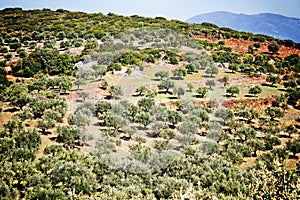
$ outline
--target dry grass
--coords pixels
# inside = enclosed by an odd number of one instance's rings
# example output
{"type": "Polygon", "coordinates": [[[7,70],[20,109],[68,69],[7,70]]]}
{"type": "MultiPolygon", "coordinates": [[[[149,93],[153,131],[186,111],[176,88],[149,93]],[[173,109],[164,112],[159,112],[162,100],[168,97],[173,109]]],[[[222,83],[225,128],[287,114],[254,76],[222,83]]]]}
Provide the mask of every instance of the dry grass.
{"type": "Polygon", "coordinates": [[[0,112],[0,129],[3,128],[4,124],[5,124],[12,119],[13,115],[14,115],[13,113],[5,112],[0,112]]]}
{"type": "Polygon", "coordinates": [[[258,158],[254,157],[249,157],[242,159],[245,161],[236,167],[238,167],[238,168],[242,170],[246,170],[255,165],[256,159],[258,158]]]}

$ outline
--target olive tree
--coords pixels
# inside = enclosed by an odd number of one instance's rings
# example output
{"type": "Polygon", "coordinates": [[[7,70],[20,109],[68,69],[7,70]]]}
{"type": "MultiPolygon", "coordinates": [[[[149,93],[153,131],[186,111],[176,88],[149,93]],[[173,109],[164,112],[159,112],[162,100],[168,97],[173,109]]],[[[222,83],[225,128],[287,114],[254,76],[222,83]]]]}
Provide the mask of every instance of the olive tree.
{"type": "Polygon", "coordinates": [[[250,88],[248,93],[251,94],[253,94],[255,97],[258,93],[259,95],[262,91],[261,87],[257,86],[250,88]]]}
{"type": "Polygon", "coordinates": [[[113,96],[115,100],[116,99],[121,98],[119,97],[123,95],[123,90],[121,86],[111,86],[110,91],[112,98],[113,96]]]}
{"type": "Polygon", "coordinates": [[[159,71],[154,74],[155,77],[159,77],[161,81],[166,78],[169,78],[169,72],[167,71],[159,71]]]}
{"type": "Polygon", "coordinates": [[[203,87],[199,87],[196,91],[196,92],[200,98],[205,98],[207,93],[208,93],[208,92],[207,88],[203,87]]]}
{"type": "Polygon", "coordinates": [[[181,121],[182,117],[180,113],[181,112],[176,111],[168,110],[166,114],[167,118],[166,116],[168,122],[172,124],[172,125],[174,128],[176,124],[181,121]]]}
{"type": "Polygon", "coordinates": [[[239,88],[235,86],[230,86],[232,87],[227,88],[226,92],[231,94],[231,98],[232,96],[233,98],[234,94],[239,94],[240,92],[239,88]]]}
{"type": "Polygon", "coordinates": [[[273,54],[277,53],[278,52],[280,48],[277,44],[272,43],[268,45],[268,50],[273,54]]]}
{"type": "Polygon", "coordinates": [[[210,74],[210,75],[212,78],[214,74],[215,75],[219,73],[218,67],[214,66],[216,65],[212,65],[210,66],[206,69],[205,73],[210,74]]]}
{"type": "Polygon", "coordinates": [[[265,113],[269,116],[270,116],[270,117],[273,122],[275,118],[280,118],[284,116],[284,113],[282,109],[275,107],[267,107],[269,108],[265,109],[265,113]]]}
{"type": "Polygon", "coordinates": [[[208,88],[211,89],[212,89],[213,86],[215,86],[215,81],[213,80],[207,80],[205,84],[210,87],[208,88]]]}
{"type": "Polygon", "coordinates": [[[266,78],[267,82],[270,82],[272,86],[275,84],[277,84],[281,82],[281,78],[277,76],[275,76],[271,74],[272,75],[268,75],[267,80],[266,78]]]}
{"type": "Polygon", "coordinates": [[[173,91],[174,95],[177,95],[177,97],[179,100],[181,95],[182,97],[185,93],[185,90],[181,87],[177,88],[174,88],[173,91]]]}
{"type": "Polygon", "coordinates": [[[238,136],[241,141],[244,142],[248,140],[249,139],[255,138],[256,134],[256,131],[254,129],[245,127],[241,127],[237,129],[234,133],[234,135],[238,136]]]}
{"type": "Polygon", "coordinates": [[[174,88],[174,82],[169,79],[166,79],[162,80],[160,84],[158,86],[159,89],[165,89],[165,93],[168,93],[170,89],[174,88]]]}

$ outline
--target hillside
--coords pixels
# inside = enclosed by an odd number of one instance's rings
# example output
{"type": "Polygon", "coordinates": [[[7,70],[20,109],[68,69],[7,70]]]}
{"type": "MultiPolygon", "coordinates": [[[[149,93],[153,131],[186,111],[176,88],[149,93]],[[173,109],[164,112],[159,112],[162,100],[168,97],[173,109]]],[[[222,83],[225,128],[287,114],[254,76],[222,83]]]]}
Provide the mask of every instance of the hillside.
{"type": "Polygon", "coordinates": [[[282,15],[267,13],[258,14],[254,15],[238,14],[228,12],[220,11],[216,12],[201,14],[190,18],[185,22],[200,24],[204,22],[209,22],[221,27],[228,27],[240,31],[250,32],[258,34],[264,34],[272,36],[276,38],[283,39],[289,39],[294,41],[298,43],[300,42],[300,34],[299,36],[300,28],[300,19],[287,17],[282,15]]]}
{"type": "Polygon", "coordinates": [[[122,16],[115,14],[72,12],[65,10],[25,10],[16,8],[0,10],[0,31],[0,199],[106,199],[110,200],[121,199],[169,199],[173,200],[186,199],[299,199],[300,189],[300,74],[300,45],[291,41],[282,41],[269,36],[242,32],[206,23],[200,25],[165,19],[160,17],[122,16]]]}

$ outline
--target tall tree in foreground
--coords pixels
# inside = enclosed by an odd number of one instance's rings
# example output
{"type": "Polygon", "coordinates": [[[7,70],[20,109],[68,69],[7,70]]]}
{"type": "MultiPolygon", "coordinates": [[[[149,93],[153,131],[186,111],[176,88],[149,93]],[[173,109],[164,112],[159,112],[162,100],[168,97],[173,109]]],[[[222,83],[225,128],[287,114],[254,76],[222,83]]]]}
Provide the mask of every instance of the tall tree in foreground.
{"type": "Polygon", "coordinates": [[[28,93],[28,88],[23,84],[13,84],[7,88],[6,91],[8,98],[8,100],[12,106],[17,107],[18,107],[21,109],[30,101],[28,93]]]}

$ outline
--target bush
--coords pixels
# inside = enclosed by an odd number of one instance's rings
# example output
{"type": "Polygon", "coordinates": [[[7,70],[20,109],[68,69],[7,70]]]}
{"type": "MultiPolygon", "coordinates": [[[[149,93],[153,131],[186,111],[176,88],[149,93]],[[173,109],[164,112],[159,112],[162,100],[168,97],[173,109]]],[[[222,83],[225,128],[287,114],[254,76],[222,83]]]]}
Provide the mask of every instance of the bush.
{"type": "Polygon", "coordinates": [[[273,148],[273,146],[278,145],[282,144],[281,143],[280,139],[276,136],[268,135],[268,136],[264,138],[265,144],[265,149],[268,150],[272,150],[273,148]]]}
{"type": "Polygon", "coordinates": [[[277,44],[273,43],[272,43],[268,45],[268,49],[271,53],[275,54],[276,53],[279,51],[279,46],[277,44]]]}

